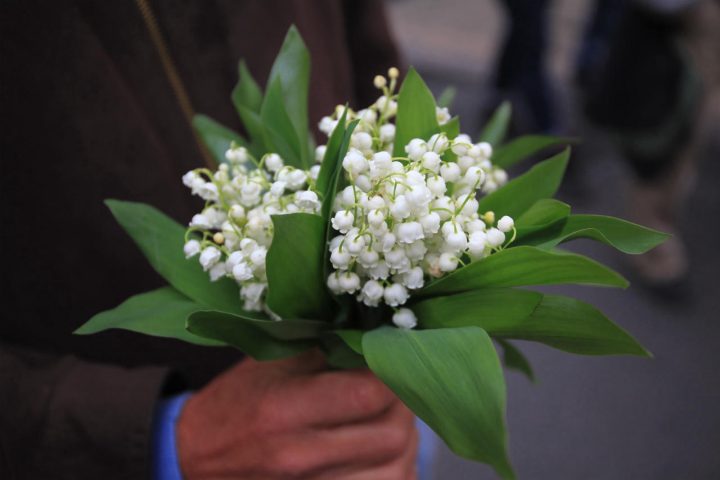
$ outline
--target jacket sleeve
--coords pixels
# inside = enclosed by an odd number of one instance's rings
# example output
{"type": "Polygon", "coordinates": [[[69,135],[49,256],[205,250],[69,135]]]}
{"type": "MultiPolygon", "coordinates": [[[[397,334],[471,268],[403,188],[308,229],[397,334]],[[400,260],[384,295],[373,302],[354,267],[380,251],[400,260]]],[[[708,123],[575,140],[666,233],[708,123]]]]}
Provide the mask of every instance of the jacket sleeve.
{"type": "Polygon", "coordinates": [[[150,478],[151,425],[153,412],[167,375],[166,369],[153,367],[132,369],[86,362],[71,356],[56,357],[0,343],[0,478],[21,479],[69,479],[102,478],[106,480],[150,478]]]}

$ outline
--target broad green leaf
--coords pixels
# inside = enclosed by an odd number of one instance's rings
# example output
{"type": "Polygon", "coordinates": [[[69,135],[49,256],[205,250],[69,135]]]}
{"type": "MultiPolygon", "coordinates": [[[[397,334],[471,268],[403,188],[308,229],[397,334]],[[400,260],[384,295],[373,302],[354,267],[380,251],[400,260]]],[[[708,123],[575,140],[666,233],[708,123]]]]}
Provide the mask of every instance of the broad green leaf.
{"type": "Polygon", "coordinates": [[[247,140],[237,133],[206,116],[198,114],[193,117],[193,126],[205,145],[208,149],[218,165],[226,161],[225,156],[226,151],[230,148],[231,143],[235,142],[238,146],[249,147],[247,140]]]}
{"type": "Polygon", "coordinates": [[[511,287],[531,285],[576,284],[618,287],[626,288],[629,284],[621,275],[607,267],[584,256],[568,253],[550,252],[526,245],[506,249],[474,262],[430,283],[415,293],[414,297],[445,295],[489,287],[511,287]]]}
{"type": "Polygon", "coordinates": [[[437,106],[443,108],[450,108],[455,98],[457,93],[457,89],[453,86],[449,86],[442,91],[439,97],[437,102],[437,106]]]}
{"type": "Polygon", "coordinates": [[[74,332],[78,334],[90,334],[114,328],[132,331],[148,335],[178,339],[190,343],[207,346],[223,346],[223,342],[208,339],[191,334],[185,328],[186,319],[191,313],[208,308],[198,304],[171,287],[164,287],[159,289],[130,297],[117,307],[97,314],[74,332]]]}
{"type": "Polygon", "coordinates": [[[490,464],[504,480],[515,478],[507,456],[507,436],[505,422],[506,391],[502,370],[494,347],[486,332],[477,327],[425,330],[405,330],[389,327],[383,327],[366,333],[362,340],[363,351],[370,369],[397,394],[407,406],[441,436],[449,447],[460,456],[490,464]]]}
{"type": "Polygon", "coordinates": [[[542,299],[543,295],[534,291],[505,288],[483,288],[458,294],[435,297],[417,302],[410,307],[416,315],[422,328],[441,328],[460,327],[472,325],[480,326],[491,333],[494,324],[502,325],[522,320],[530,316],[542,299]]]}
{"type": "Polygon", "coordinates": [[[293,356],[314,347],[316,342],[308,340],[298,340],[292,341],[275,339],[256,325],[258,321],[253,319],[215,311],[198,311],[189,316],[186,327],[188,331],[195,335],[209,339],[221,341],[240,350],[244,353],[258,360],[274,360],[293,356]]]}
{"type": "Polygon", "coordinates": [[[306,160],[300,154],[301,147],[299,138],[283,102],[280,80],[276,79],[268,88],[262,105],[260,116],[263,123],[265,138],[265,143],[267,147],[281,156],[286,164],[294,167],[303,169],[307,167],[306,160]]]}
{"type": "Polygon", "coordinates": [[[624,330],[615,324],[593,306],[573,298],[557,295],[545,295],[533,314],[524,320],[502,326],[497,325],[487,332],[496,337],[520,339],[540,342],[567,352],[586,355],[629,355],[650,356],[649,352],[624,330]]]}
{"type": "Polygon", "coordinates": [[[569,205],[554,199],[540,199],[515,220],[515,226],[517,230],[517,238],[519,239],[536,232],[541,231],[566,219],[570,214],[571,209],[569,205]]]}
{"type": "Polygon", "coordinates": [[[197,258],[186,259],[183,252],[185,228],[153,207],[144,204],[114,200],[105,201],[118,222],[131,237],[156,271],[177,290],[196,302],[212,309],[233,313],[257,316],[244,311],[241,307],[238,286],[234,281],[225,278],[213,283],[199,265],[197,258]]]}
{"type": "Polygon", "coordinates": [[[339,155],[345,137],[346,125],[347,107],[346,107],[331,134],[326,145],[326,149],[316,183],[316,187],[323,197],[323,218],[327,218],[334,199],[329,196],[328,192],[334,179],[342,170],[342,159],[339,155]]]}
{"type": "Polygon", "coordinates": [[[282,318],[300,318],[325,319],[329,316],[330,299],[327,293],[323,264],[326,249],[324,241],[326,232],[326,224],[319,215],[303,213],[272,216],[274,231],[273,241],[267,254],[266,267],[268,282],[268,291],[266,299],[268,307],[282,318]]]}
{"type": "Polygon", "coordinates": [[[367,368],[367,364],[362,354],[361,340],[363,332],[358,330],[343,330],[341,331],[336,331],[331,334],[327,335],[323,338],[323,347],[328,365],[334,368],[344,369],[367,368]]]}
{"type": "Polygon", "coordinates": [[[561,153],[537,164],[526,173],[512,180],[494,192],[480,199],[478,212],[494,211],[497,218],[506,215],[516,218],[523,214],[539,200],[553,197],[559,188],[569,158],[570,150],[567,149],[561,153]]]}
{"type": "Polygon", "coordinates": [[[543,135],[528,135],[519,137],[496,149],[491,159],[492,163],[497,166],[504,168],[508,168],[522,160],[526,159],[532,155],[552,146],[565,145],[576,142],[574,138],[568,138],[543,135]]]}
{"type": "Polygon", "coordinates": [[[274,320],[247,318],[246,320],[277,340],[299,340],[316,339],[329,329],[329,323],[315,320],[291,319],[274,320]]]}
{"type": "Polygon", "coordinates": [[[251,141],[247,147],[256,158],[259,158],[269,151],[266,145],[266,140],[267,136],[264,130],[263,122],[259,114],[241,105],[237,107],[238,113],[249,136],[251,141]]]}
{"type": "MultiPolygon", "coordinates": [[[[330,217],[335,197],[341,181],[341,176],[343,171],[342,162],[349,148],[352,133],[360,120],[353,120],[347,127],[343,134],[343,138],[338,151],[334,158],[327,158],[323,161],[329,161],[331,166],[334,161],[335,168],[330,174],[325,196],[322,203],[321,212],[322,218],[325,223],[324,250],[322,265],[324,274],[323,278],[325,281],[330,273],[329,264],[329,259],[330,253],[328,247],[333,231],[330,221],[330,217]]],[[[337,296],[332,297],[337,300],[337,296]]]]}
{"type": "Polygon", "coordinates": [[[559,244],[573,239],[586,238],[598,241],[613,247],[624,253],[631,254],[642,254],[657,246],[667,239],[670,235],[617,218],[606,216],[605,215],[570,215],[559,232],[539,232],[524,239],[523,243],[547,249],[552,248],[559,244]]]}
{"type": "Polygon", "coordinates": [[[300,146],[299,156],[304,167],[309,168],[310,154],[307,142],[309,137],[308,120],[308,98],[310,75],[310,54],[301,36],[293,24],[288,31],[281,48],[272,67],[268,80],[267,88],[268,92],[276,81],[280,84],[285,109],[293,127],[300,146]]]}
{"type": "Polygon", "coordinates": [[[238,81],[232,92],[231,96],[233,103],[238,110],[240,106],[259,114],[263,99],[262,91],[252,76],[243,59],[241,60],[238,67],[238,81]]]}
{"type": "Polygon", "coordinates": [[[365,332],[361,330],[349,329],[335,330],[334,333],[338,336],[353,350],[357,353],[363,355],[362,346],[362,337],[365,332]]]}
{"type": "Polygon", "coordinates": [[[530,364],[526,357],[522,353],[521,351],[508,341],[498,338],[496,340],[503,350],[503,363],[506,368],[518,371],[526,376],[530,381],[535,382],[535,378],[534,373],[530,364]]]}
{"type": "Polygon", "coordinates": [[[459,117],[455,116],[446,123],[440,126],[440,131],[446,134],[448,138],[452,140],[460,134],[460,124],[459,117]]]}
{"type": "Polygon", "coordinates": [[[397,157],[406,155],[404,148],[413,138],[421,138],[426,140],[439,131],[437,120],[436,107],[434,98],[427,86],[415,69],[411,68],[408,72],[400,89],[398,97],[398,107],[396,125],[396,132],[393,155],[397,157]]]}
{"type": "Polygon", "coordinates": [[[495,111],[481,133],[479,139],[479,141],[487,142],[494,146],[499,145],[504,139],[507,133],[510,122],[512,111],[511,105],[508,101],[504,101],[495,111]]]}

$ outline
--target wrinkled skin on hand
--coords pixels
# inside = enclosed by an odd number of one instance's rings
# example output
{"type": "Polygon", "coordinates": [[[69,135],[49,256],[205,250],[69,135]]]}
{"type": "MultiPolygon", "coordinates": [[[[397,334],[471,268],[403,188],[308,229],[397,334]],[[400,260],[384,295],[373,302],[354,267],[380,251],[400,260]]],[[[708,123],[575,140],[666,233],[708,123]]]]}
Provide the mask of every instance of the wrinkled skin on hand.
{"type": "Polygon", "coordinates": [[[291,359],[261,363],[248,358],[225,372],[189,399],[178,422],[177,437],[181,468],[187,480],[222,479],[395,480],[416,479],[415,467],[418,438],[413,415],[384,384],[366,369],[343,371],[328,370],[319,352],[311,352],[291,359]]]}

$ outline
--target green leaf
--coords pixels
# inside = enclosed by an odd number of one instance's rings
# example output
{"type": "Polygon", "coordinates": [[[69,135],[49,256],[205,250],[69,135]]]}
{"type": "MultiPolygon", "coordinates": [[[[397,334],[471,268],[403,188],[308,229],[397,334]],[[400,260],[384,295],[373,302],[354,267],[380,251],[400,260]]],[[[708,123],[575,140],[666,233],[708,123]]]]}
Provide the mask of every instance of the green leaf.
{"type": "Polygon", "coordinates": [[[416,70],[411,68],[408,72],[400,89],[398,97],[398,107],[396,125],[396,133],[393,156],[405,156],[404,147],[414,138],[429,139],[432,135],[439,132],[435,101],[432,94],[416,70]]]}
{"type": "Polygon", "coordinates": [[[531,366],[529,362],[522,352],[509,342],[502,339],[496,339],[496,340],[503,350],[503,362],[506,368],[518,371],[526,376],[530,381],[535,382],[535,377],[531,366]]]}
{"type": "Polygon", "coordinates": [[[225,343],[260,361],[273,360],[294,356],[315,346],[316,342],[305,340],[288,341],[275,339],[256,325],[264,321],[215,311],[199,311],[191,314],[187,321],[186,329],[191,333],[204,338],[220,341],[225,343]]]}
{"type": "Polygon", "coordinates": [[[196,302],[216,310],[258,317],[258,314],[250,314],[241,308],[238,286],[234,281],[224,278],[216,282],[210,282],[208,274],[202,270],[196,258],[186,260],[183,251],[185,228],[153,207],[141,203],[127,202],[115,200],[106,200],[105,202],[121,226],[132,238],[155,270],[177,290],[196,302]]]}
{"type": "Polygon", "coordinates": [[[440,131],[446,134],[448,138],[452,140],[460,134],[460,126],[459,117],[455,116],[446,123],[440,126],[440,131]]]}
{"type": "Polygon", "coordinates": [[[239,146],[249,148],[247,140],[237,133],[206,116],[198,114],[193,117],[193,126],[205,145],[208,149],[218,165],[226,161],[225,156],[226,151],[230,148],[231,143],[234,142],[239,146]]]}
{"type": "Polygon", "coordinates": [[[491,159],[493,164],[503,168],[507,168],[532,155],[552,146],[564,145],[576,142],[577,139],[561,137],[542,135],[527,135],[519,137],[496,149],[491,159]]]}
{"type": "Polygon", "coordinates": [[[504,101],[495,111],[486,125],[480,135],[479,141],[487,142],[494,146],[499,145],[504,139],[508,130],[512,111],[511,105],[508,101],[504,101]]]}
{"type": "Polygon", "coordinates": [[[326,249],[324,241],[326,232],[326,224],[319,215],[304,213],[296,213],[284,215],[273,215],[274,234],[273,241],[267,254],[266,267],[268,282],[267,304],[270,309],[283,318],[299,318],[326,319],[329,314],[330,300],[325,286],[326,282],[324,274],[323,261],[326,249]]]}
{"type": "Polygon", "coordinates": [[[192,313],[207,308],[194,302],[171,287],[164,287],[159,289],[130,297],[117,307],[97,314],[74,332],[78,334],[90,334],[114,328],[127,330],[148,335],[178,339],[190,343],[207,346],[222,346],[224,343],[199,337],[188,332],[185,328],[186,319],[192,313]]]}
{"type": "Polygon", "coordinates": [[[526,290],[518,290],[506,288],[483,288],[477,290],[451,295],[435,297],[417,302],[410,307],[416,315],[422,328],[444,328],[470,326],[479,326],[492,333],[494,324],[502,325],[522,320],[530,316],[542,299],[543,295],[537,292],[526,290]]]}
{"type": "Polygon", "coordinates": [[[537,164],[526,173],[514,179],[494,192],[480,199],[478,212],[494,211],[497,219],[506,214],[516,219],[541,199],[553,197],[560,186],[569,158],[570,150],[567,149],[561,153],[537,164]]]}
{"type": "MultiPolygon", "coordinates": [[[[329,263],[329,259],[330,253],[328,247],[333,231],[330,221],[331,210],[341,181],[341,176],[343,171],[342,162],[349,148],[352,133],[360,120],[353,120],[344,132],[342,141],[339,149],[335,157],[327,158],[327,150],[324,162],[329,161],[329,165],[335,165],[334,169],[330,174],[328,184],[321,208],[321,214],[325,225],[324,248],[324,252],[322,264],[324,274],[323,276],[325,281],[330,274],[329,263]]],[[[337,300],[337,296],[332,297],[337,300]]]]}
{"type": "Polygon", "coordinates": [[[231,97],[236,109],[243,107],[259,114],[263,99],[262,91],[252,76],[245,63],[244,60],[240,60],[238,68],[238,81],[232,92],[231,97]]]}
{"type": "Polygon", "coordinates": [[[252,154],[258,158],[265,154],[268,150],[265,144],[265,133],[260,113],[263,100],[262,92],[249,71],[244,61],[240,61],[238,69],[238,81],[232,92],[231,98],[238,114],[242,121],[246,131],[251,141],[248,147],[252,154]]]}
{"type": "Polygon", "coordinates": [[[480,327],[493,337],[521,339],[541,342],[572,353],[596,355],[626,354],[645,355],[645,350],[626,332],[606,318],[600,311],[589,305],[572,298],[524,290],[500,289],[482,289],[460,294],[429,299],[411,306],[421,326],[428,329],[445,328],[480,327]]]}
{"type": "Polygon", "coordinates": [[[566,219],[570,214],[571,209],[569,205],[554,199],[540,199],[515,220],[515,226],[517,230],[517,238],[520,239],[535,232],[542,231],[566,219]]]}
{"type": "Polygon", "coordinates": [[[362,338],[365,332],[361,330],[349,329],[335,330],[334,333],[342,339],[352,350],[361,355],[363,354],[362,347],[362,338]]]}
{"type": "Polygon", "coordinates": [[[559,232],[540,232],[523,240],[524,243],[546,249],[552,248],[561,243],[575,239],[582,238],[592,239],[613,247],[624,253],[631,254],[641,254],[646,252],[665,241],[670,235],[617,218],[598,215],[570,215],[559,232]]]}
{"type": "Polygon", "coordinates": [[[458,455],[491,464],[502,478],[511,479],[514,475],[507,456],[507,436],[505,422],[506,391],[502,370],[494,347],[489,337],[482,329],[474,327],[428,330],[405,330],[389,327],[383,327],[364,334],[362,342],[363,351],[370,369],[397,394],[405,404],[443,438],[447,445],[458,455]]]}
{"type": "Polygon", "coordinates": [[[329,191],[336,178],[342,170],[342,158],[339,154],[345,138],[346,130],[346,125],[347,107],[346,107],[331,134],[326,145],[326,149],[316,183],[316,187],[323,197],[323,218],[327,218],[333,202],[334,202],[334,194],[331,199],[329,191]]]}
{"type": "Polygon", "coordinates": [[[512,287],[530,285],[575,284],[619,287],[626,288],[629,284],[621,275],[607,267],[586,257],[575,254],[544,251],[535,247],[519,246],[506,249],[474,262],[430,283],[415,293],[414,297],[443,295],[489,287],[512,287]]]}
{"type": "Polygon", "coordinates": [[[328,365],[334,368],[344,369],[367,368],[367,364],[362,354],[361,338],[364,332],[357,330],[338,330],[330,334],[325,336],[323,340],[323,349],[325,352],[328,365]]]}
{"type": "Polygon", "coordinates": [[[310,53],[297,29],[293,24],[288,31],[270,72],[267,87],[268,92],[276,81],[280,86],[285,110],[294,129],[295,135],[299,142],[300,150],[298,150],[300,161],[305,167],[309,169],[310,155],[307,141],[309,137],[308,120],[308,98],[310,75],[310,53]]]}
{"type": "Polygon", "coordinates": [[[248,318],[246,320],[274,338],[280,340],[306,340],[319,338],[329,327],[328,323],[315,320],[293,319],[272,320],[248,318]]]}
{"type": "Polygon", "coordinates": [[[301,146],[299,138],[284,105],[280,80],[276,79],[268,88],[262,105],[260,115],[263,122],[266,145],[273,151],[279,154],[287,165],[303,169],[307,167],[306,160],[301,155],[301,146]]]}
{"type": "Polygon", "coordinates": [[[593,306],[575,299],[559,295],[546,295],[531,316],[523,320],[502,326],[496,325],[489,333],[494,336],[540,342],[567,352],[586,355],[627,355],[650,356],[649,352],[624,330],[615,324],[593,306]]]}
{"type": "Polygon", "coordinates": [[[263,121],[259,114],[243,106],[238,106],[237,109],[239,115],[251,140],[247,147],[256,158],[261,158],[264,154],[270,152],[266,145],[266,140],[267,136],[264,129],[263,121]]]}
{"type": "Polygon", "coordinates": [[[438,107],[445,108],[449,108],[452,104],[457,94],[457,90],[454,86],[450,86],[446,88],[442,91],[437,102],[438,107]]]}

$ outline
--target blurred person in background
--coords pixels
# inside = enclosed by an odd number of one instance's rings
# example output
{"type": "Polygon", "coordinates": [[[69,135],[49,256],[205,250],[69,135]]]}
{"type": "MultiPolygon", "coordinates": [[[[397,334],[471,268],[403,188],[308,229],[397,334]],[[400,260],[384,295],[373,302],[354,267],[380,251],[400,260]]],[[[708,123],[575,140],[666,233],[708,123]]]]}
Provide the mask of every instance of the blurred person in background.
{"type": "Polygon", "coordinates": [[[642,224],[673,234],[672,238],[646,255],[634,258],[635,272],[649,285],[670,293],[685,280],[688,269],[687,253],[678,224],[685,198],[694,186],[697,166],[695,161],[710,130],[718,134],[718,94],[720,90],[720,2],[713,0],[644,0],[630,3],[625,10],[610,43],[605,60],[596,67],[592,76],[585,72],[586,103],[585,110],[590,120],[609,131],[632,170],[634,177],[628,208],[631,218],[642,224]]]}
{"type": "Polygon", "coordinates": [[[5,256],[1,286],[3,317],[0,327],[0,479],[136,479],[255,478],[414,479],[417,436],[412,413],[369,371],[328,372],[318,354],[277,362],[257,363],[230,349],[203,349],[171,340],[113,331],[90,337],[73,336],[72,332],[97,312],[111,308],[129,296],[158,287],[162,283],[101,203],[106,198],[131,199],[152,204],[184,223],[199,208],[179,179],[202,161],[203,151],[188,122],[195,111],[206,113],[231,128],[241,129],[229,97],[237,77],[236,62],[242,57],[262,85],[289,26],[296,23],[311,52],[310,116],[313,123],[340,103],[363,106],[374,100],[373,76],[399,63],[380,1],[229,1],[177,2],[166,0],[107,2],[72,0],[50,2],[9,0],[0,5],[0,107],[4,175],[0,235],[5,256]]]}

